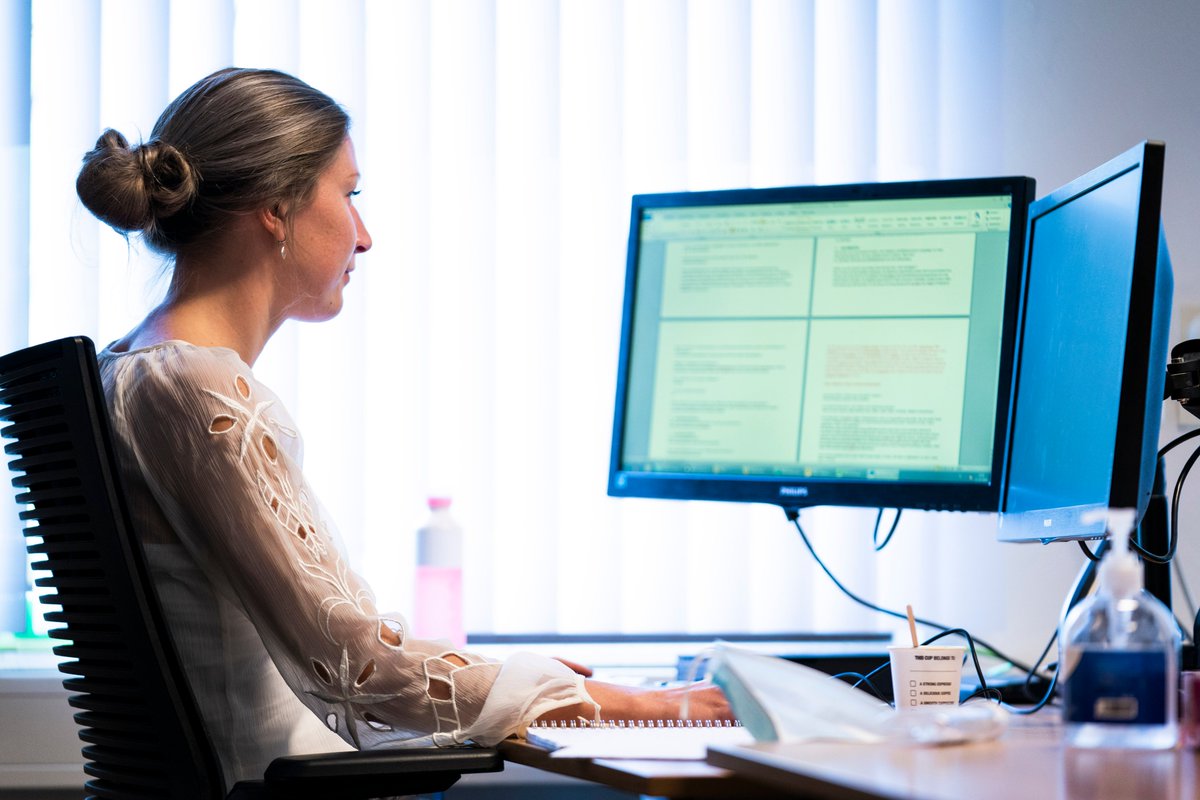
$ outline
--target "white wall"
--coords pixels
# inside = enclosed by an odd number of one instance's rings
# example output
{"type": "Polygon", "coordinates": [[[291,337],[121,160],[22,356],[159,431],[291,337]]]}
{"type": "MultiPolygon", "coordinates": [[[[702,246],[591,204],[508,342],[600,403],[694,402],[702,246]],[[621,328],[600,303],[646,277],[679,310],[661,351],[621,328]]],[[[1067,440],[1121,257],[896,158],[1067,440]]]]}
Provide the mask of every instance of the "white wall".
{"type": "Polygon", "coordinates": [[[5,721],[0,727],[0,790],[11,788],[43,789],[83,785],[84,777],[77,728],[72,718],[75,711],[67,704],[67,695],[56,673],[0,672],[0,719],[5,721]]]}
{"type": "MultiPolygon", "coordinates": [[[[1136,3],[1100,3],[1087,0],[1010,0],[1005,21],[1007,79],[1003,88],[1005,143],[1001,168],[1033,175],[1038,180],[1040,196],[1146,138],[1166,142],[1166,171],[1163,216],[1175,273],[1175,342],[1186,330],[1190,315],[1200,308],[1200,228],[1195,221],[1200,202],[1200,65],[1195,45],[1200,37],[1200,5],[1192,0],[1146,0],[1136,3]]],[[[1164,435],[1175,433],[1173,412],[1164,435]]]]}

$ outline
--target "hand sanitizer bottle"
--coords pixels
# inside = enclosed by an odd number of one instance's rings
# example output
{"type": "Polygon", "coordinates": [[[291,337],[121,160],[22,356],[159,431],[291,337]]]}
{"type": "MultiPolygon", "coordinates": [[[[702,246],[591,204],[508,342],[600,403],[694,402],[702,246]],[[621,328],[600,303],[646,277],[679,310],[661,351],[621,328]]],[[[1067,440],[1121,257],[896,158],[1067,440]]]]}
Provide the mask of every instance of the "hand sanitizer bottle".
{"type": "Polygon", "coordinates": [[[464,647],[466,639],[463,619],[462,578],[463,532],[450,513],[450,498],[432,497],[427,502],[432,515],[417,533],[417,560],[413,623],[413,633],[419,639],[447,640],[455,647],[464,647]]]}
{"type": "Polygon", "coordinates": [[[1173,617],[1163,604],[1145,591],[1141,563],[1128,547],[1136,512],[1128,509],[1110,509],[1107,516],[1111,545],[1098,566],[1098,589],[1069,613],[1060,630],[1060,678],[1064,683],[1064,719],[1067,745],[1080,748],[1125,748],[1162,749],[1174,747],[1178,738],[1177,703],[1176,699],[1181,639],[1173,617]]]}

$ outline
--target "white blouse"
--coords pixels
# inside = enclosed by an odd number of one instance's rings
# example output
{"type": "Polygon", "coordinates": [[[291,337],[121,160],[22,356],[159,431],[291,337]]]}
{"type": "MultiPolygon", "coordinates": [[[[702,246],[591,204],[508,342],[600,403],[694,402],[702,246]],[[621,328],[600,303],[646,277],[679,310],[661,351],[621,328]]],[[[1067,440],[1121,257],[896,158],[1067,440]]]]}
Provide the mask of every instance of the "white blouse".
{"type": "Polygon", "coordinates": [[[446,746],[466,742],[495,743],[551,709],[589,700],[581,678],[556,660],[523,652],[499,663],[434,642],[411,639],[402,615],[377,612],[369,587],[349,568],[339,540],[302,474],[302,440],[284,407],[233,350],[172,342],[126,353],[106,349],[98,356],[135,529],[143,540],[172,634],[229,783],[259,777],[271,759],[281,755],[402,743],[446,746]]]}

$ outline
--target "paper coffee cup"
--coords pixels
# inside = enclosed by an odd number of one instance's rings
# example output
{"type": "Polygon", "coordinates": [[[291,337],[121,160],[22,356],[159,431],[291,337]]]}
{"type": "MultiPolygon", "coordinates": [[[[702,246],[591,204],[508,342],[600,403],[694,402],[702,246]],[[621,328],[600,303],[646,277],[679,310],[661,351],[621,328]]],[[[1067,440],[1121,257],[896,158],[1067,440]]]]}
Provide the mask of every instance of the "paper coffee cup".
{"type": "Polygon", "coordinates": [[[932,705],[958,705],[965,648],[961,646],[925,646],[921,647],[889,647],[895,706],[897,710],[911,709],[932,705]]]}

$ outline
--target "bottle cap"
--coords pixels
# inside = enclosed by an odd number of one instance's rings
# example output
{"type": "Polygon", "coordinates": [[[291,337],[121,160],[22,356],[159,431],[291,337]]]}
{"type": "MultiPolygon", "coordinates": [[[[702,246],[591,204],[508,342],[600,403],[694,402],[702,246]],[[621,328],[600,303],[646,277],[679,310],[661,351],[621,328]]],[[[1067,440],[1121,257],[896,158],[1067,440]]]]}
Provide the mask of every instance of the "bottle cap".
{"type": "Polygon", "coordinates": [[[1116,598],[1130,597],[1143,589],[1144,577],[1139,560],[1129,547],[1130,536],[1134,529],[1136,513],[1131,509],[1108,509],[1107,522],[1110,538],[1110,549],[1103,558],[1099,567],[1099,589],[1116,598]]]}
{"type": "Polygon", "coordinates": [[[434,496],[428,498],[427,502],[428,506],[431,510],[436,510],[448,508],[451,506],[451,498],[442,496],[434,496]]]}

